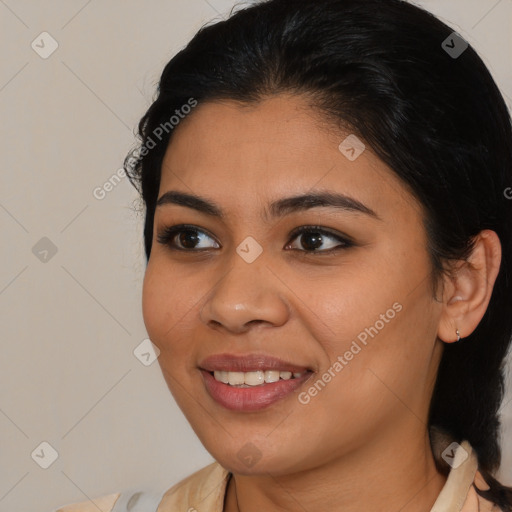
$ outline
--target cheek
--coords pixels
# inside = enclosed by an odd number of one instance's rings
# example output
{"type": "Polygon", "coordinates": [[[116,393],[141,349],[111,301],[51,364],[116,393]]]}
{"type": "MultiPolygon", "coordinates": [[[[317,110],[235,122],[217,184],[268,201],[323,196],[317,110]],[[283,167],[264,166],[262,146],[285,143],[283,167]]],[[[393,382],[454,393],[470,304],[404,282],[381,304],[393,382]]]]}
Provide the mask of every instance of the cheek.
{"type": "Polygon", "coordinates": [[[187,395],[183,396],[183,386],[189,388],[191,385],[189,381],[195,369],[190,358],[190,342],[187,338],[187,323],[194,313],[193,306],[198,299],[192,296],[190,284],[185,286],[186,280],[180,279],[169,265],[160,265],[156,257],[148,266],[144,277],[142,293],[142,309],[145,326],[150,339],[157,346],[160,351],[158,362],[165,380],[174,398],[182,409],[187,408],[187,395]]]}
{"type": "Polygon", "coordinates": [[[332,359],[348,350],[352,341],[358,338],[362,341],[369,336],[366,332],[377,322],[377,330],[384,332],[397,316],[398,304],[393,310],[393,305],[404,296],[403,276],[397,275],[393,268],[384,268],[380,263],[351,262],[347,261],[345,266],[340,265],[339,270],[321,278],[317,276],[313,280],[295,277],[289,279],[297,299],[294,306],[299,312],[300,319],[307,327],[313,338],[321,342],[326,353],[332,359]]]}
{"type": "Polygon", "coordinates": [[[144,322],[150,338],[161,350],[168,345],[169,341],[178,336],[186,319],[187,312],[193,307],[194,299],[191,286],[185,286],[186,280],[180,278],[172,268],[162,264],[155,258],[149,262],[144,278],[142,293],[142,310],[144,322]]]}
{"type": "Polygon", "coordinates": [[[161,367],[173,375],[180,375],[180,379],[189,379],[191,369],[195,367],[196,331],[200,322],[200,308],[205,294],[211,285],[204,275],[199,273],[196,268],[174,265],[160,255],[155,253],[151,258],[144,277],[142,293],[142,309],[145,326],[150,339],[160,350],[159,362],[161,367]]]}
{"type": "Polygon", "coordinates": [[[142,310],[144,322],[148,333],[153,343],[160,347],[160,338],[162,337],[161,328],[169,305],[164,298],[163,280],[150,259],[144,278],[142,292],[142,310]]]}
{"type": "Polygon", "coordinates": [[[414,251],[401,250],[397,245],[389,244],[377,257],[367,258],[360,252],[361,257],[347,259],[337,272],[323,278],[316,278],[313,287],[310,280],[293,278],[293,290],[300,299],[295,305],[306,328],[322,347],[324,354],[323,363],[327,367],[335,362],[338,356],[345,356],[351,367],[364,369],[367,365],[376,365],[386,370],[401,370],[403,364],[415,366],[424,364],[431,346],[433,309],[428,276],[429,261],[420,244],[414,251]]]}

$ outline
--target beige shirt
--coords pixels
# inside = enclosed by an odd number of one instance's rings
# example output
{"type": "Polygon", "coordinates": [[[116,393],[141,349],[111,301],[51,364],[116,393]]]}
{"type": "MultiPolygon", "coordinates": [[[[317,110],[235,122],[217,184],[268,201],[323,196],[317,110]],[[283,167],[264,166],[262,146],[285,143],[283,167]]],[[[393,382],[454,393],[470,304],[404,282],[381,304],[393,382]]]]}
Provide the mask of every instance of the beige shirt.
{"type": "MultiPolygon", "coordinates": [[[[146,512],[223,512],[225,495],[230,473],[218,463],[214,462],[189,476],[173,486],[154,502],[154,507],[144,505],[144,493],[116,493],[95,499],[95,505],[90,501],[68,505],[60,508],[55,512],[136,512],[140,510],[146,512]]],[[[477,457],[470,444],[465,440],[453,450],[444,449],[441,454],[439,446],[447,447],[446,438],[442,444],[433,438],[434,458],[449,461],[451,467],[447,480],[430,512],[498,512],[502,510],[477,494],[473,485],[482,490],[486,490],[490,487],[485,483],[478,469],[477,457]]]]}

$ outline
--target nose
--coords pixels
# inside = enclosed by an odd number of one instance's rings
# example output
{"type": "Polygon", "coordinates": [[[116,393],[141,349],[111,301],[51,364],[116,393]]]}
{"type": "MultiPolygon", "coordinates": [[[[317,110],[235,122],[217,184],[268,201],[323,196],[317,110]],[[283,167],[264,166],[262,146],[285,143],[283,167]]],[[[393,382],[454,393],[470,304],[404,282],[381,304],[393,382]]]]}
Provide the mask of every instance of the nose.
{"type": "Polygon", "coordinates": [[[216,329],[222,328],[232,333],[242,333],[246,331],[254,324],[268,324],[274,326],[280,326],[284,324],[289,316],[289,304],[286,300],[284,294],[285,286],[267,266],[261,256],[255,262],[247,263],[236,252],[232,259],[230,268],[227,272],[214,286],[207,295],[205,302],[200,313],[201,320],[210,327],[216,329]]]}

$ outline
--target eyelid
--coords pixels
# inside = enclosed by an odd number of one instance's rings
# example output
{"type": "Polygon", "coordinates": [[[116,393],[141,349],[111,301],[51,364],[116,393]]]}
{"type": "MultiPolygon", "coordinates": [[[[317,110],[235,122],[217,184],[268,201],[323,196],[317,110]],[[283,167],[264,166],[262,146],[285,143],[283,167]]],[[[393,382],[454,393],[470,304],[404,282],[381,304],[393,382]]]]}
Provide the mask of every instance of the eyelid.
{"type": "Polygon", "coordinates": [[[296,228],[290,233],[290,237],[296,238],[296,237],[305,232],[319,232],[322,234],[326,234],[330,236],[348,244],[355,244],[355,241],[349,236],[343,233],[333,229],[317,225],[305,225],[296,228]]]}
{"type": "MultiPolygon", "coordinates": [[[[286,247],[303,233],[315,233],[325,234],[340,241],[341,246],[334,247],[326,250],[320,250],[310,251],[298,249],[290,249],[307,255],[331,254],[334,252],[352,247],[356,245],[352,238],[344,234],[326,227],[314,225],[304,225],[296,228],[289,234],[289,240],[284,247],[286,247]]],[[[201,253],[209,250],[212,248],[188,249],[183,249],[175,246],[171,246],[171,242],[178,233],[188,230],[205,234],[214,240],[218,245],[222,246],[211,233],[207,230],[194,225],[186,224],[179,224],[161,228],[156,240],[161,244],[169,246],[171,250],[193,253],[201,253]]]]}
{"type": "Polygon", "coordinates": [[[175,236],[181,232],[189,230],[191,231],[195,231],[199,233],[203,233],[214,240],[219,245],[221,245],[209,231],[203,228],[194,225],[186,224],[177,224],[179,225],[165,226],[158,232],[157,241],[162,244],[169,246],[173,250],[192,253],[195,252],[200,252],[211,249],[210,248],[202,249],[183,249],[175,246],[171,247],[170,244],[172,240],[175,236]]]}

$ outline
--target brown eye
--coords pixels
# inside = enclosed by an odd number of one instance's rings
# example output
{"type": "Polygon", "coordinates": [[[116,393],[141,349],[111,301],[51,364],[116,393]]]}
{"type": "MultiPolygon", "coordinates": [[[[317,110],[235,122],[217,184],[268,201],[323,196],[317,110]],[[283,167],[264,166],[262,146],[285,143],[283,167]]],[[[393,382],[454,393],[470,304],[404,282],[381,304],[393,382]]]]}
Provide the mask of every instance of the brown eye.
{"type": "MultiPolygon", "coordinates": [[[[340,235],[332,233],[324,229],[317,227],[301,227],[293,233],[293,239],[302,238],[299,245],[302,247],[294,247],[306,252],[315,253],[329,253],[336,250],[350,247],[354,245],[350,240],[340,235]],[[338,242],[337,244],[329,243],[329,240],[334,240],[338,242]],[[324,246],[324,250],[317,250],[323,246],[324,246]],[[327,243],[327,247],[323,245],[327,243]]],[[[293,247],[290,244],[286,247],[293,247]]]]}
{"type": "Polygon", "coordinates": [[[194,249],[195,245],[199,243],[200,237],[198,236],[196,231],[192,230],[184,230],[176,234],[174,238],[178,240],[179,245],[181,245],[181,248],[190,249],[194,249]]]}
{"type": "MultiPolygon", "coordinates": [[[[212,240],[214,239],[208,235],[204,231],[191,226],[182,225],[180,226],[173,226],[165,228],[157,237],[158,242],[169,247],[174,250],[188,251],[192,252],[204,249],[209,249],[213,247],[209,246],[204,246],[205,240],[209,238],[212,240]],[[203,246],[199,246],[198,244],[203,244],[203,246]]],[[[214,241],[216,246],[212,248],[219,248],[219,245],[214,241]]]]}
{"type": "MultiPolygon", "coordinates": [[[[218,249],[221,246],[209,235],[205,231],[189,225],[179,225],[165,228],[158,234],[157,241],[173,250],[193,252],[197,252],[214,248],[218,249]],[[208,239],[213,240],[214,246],[208,244],[208,239]]],[[[314,254],[329,253],[356,245],[346,237],[339,234],[335,234],[320,227],[311,226],[309,227],[302,227],[294,231],[291,240],[301,238],[298,248],[289,243],[285,248],[290,248],[307,253],[314,254]],[[338,243],[332,243],[333,240],[338,243]]]]}

